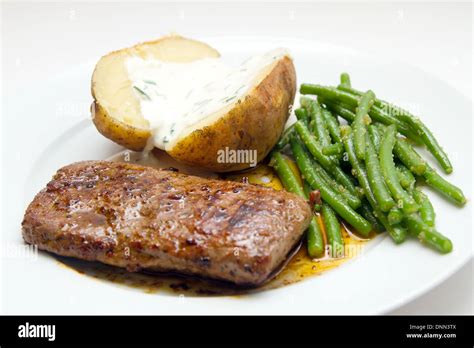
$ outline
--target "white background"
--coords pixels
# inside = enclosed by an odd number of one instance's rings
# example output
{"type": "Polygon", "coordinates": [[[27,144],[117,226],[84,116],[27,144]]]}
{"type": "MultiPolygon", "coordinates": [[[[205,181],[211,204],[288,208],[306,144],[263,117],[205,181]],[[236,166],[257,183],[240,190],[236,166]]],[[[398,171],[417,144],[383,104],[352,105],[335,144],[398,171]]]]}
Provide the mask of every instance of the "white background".
{"type": "MultiPolygon", "coordinates": [[[[472,3],[457,4],[424,2],[419,4],[401,3],[270,3],[250,3],[238,4],[214,2],[205,4],[189,3],[109,3],[103,4],[86,3],[80,4],[2,3],[2,100],[10,93],[22,93],[22,89],[34,86],[51,76],[67,71],[70,66],[94,62],[104,53],[173,32],[196,38],[218,35],[260,35],[305,38],[367,52],[381,58],[388,57],[407,62],[432,74],[446,82],[472,100],[472,3]]],[[[473,313],[473,267],[471,262],[442,284],[427,294],[393,312],[397,314],[436,314],[473,313]]],[[[88,116],[87,107],[83,110],[79,101],[78,110],[69,110],[71,115],[79,118],[88,116]]],[[[8,150],[9,156],[14,156],[14,150],[2,141],[2,155],[8,150]]],[[[15,201],[2,195],[2,204],[15,201]]],[[[9,131],[2,127],[2,132],[9,131]]],[[[35,153],[32,148],[31,158],[35,153]]],[[[325,69],[320,66],[314,69],[325,69]]],[[[472,197],[472,192],[466,195],[472,197]]]]}

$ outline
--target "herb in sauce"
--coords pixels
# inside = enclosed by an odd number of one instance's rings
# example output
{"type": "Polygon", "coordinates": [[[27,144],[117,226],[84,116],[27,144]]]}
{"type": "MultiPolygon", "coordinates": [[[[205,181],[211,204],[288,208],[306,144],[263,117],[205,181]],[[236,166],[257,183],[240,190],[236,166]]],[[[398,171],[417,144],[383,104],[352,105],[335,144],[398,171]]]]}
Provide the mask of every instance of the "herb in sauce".
{"type": "Polygon", "coordinates": [[[226,103],[236,98],[236,95],[233,95],[235,96],[223,98],[224,99],[220,100],[226,103]]]}
{"type": "Polygon", "coordinates": [[[141,96],[147,100],[151,100],[150,96],[142,90],[136,86],[133,86],[133,87],[141,96]]]}
{"type": "Polygon", "coordinates": [[[185,99],[188,99],[193,92],[193,89],[190,89],[192,90],[188,90],[190,91],[186,94],[185,99]]]}
{"type": "Polygon", "coordinates": [[[237,95],[240,91],[242,89],[246,86],[244,85],[240,86],[236,91],[235,94],[237,95]]]}
{"type": "Polygon", "coordinates": [[[193,109],[196,110],[200,109],[202,107],[212,101],[212,99],[206,99],[195,103],[195,105],[193,109]]]}

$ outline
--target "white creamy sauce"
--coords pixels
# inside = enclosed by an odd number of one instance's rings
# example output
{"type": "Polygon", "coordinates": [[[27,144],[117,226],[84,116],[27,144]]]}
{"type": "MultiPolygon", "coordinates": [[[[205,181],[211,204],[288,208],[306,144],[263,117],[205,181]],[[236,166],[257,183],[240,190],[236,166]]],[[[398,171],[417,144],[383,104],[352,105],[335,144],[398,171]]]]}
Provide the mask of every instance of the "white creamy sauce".
{"type": "Polygon", "coordinates": [[[142,116],[149,122],[153,136],[151,140],[154,146],[164,150],[169,149],[184,130],[225,107],[236,102],[252,88],[263,69],[282,57],[289,54],[283,49],[276,49],[265,54],[253,57],[236,67],[232,67],[226,64],[219,58],[206,58],[188,63],[181,63],[167,62],[155,59],[144,59],[135,56],[127,59],[125,64],[135,95],[139,98],[142,116]]]}

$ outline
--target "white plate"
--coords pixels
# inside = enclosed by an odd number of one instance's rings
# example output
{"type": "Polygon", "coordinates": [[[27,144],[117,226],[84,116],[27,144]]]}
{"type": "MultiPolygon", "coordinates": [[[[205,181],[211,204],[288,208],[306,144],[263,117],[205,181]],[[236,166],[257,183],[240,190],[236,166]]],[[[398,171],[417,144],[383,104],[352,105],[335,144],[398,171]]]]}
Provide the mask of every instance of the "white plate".
{"type": "MultiPolygon", "coordinates": [[[[334,270],[283,288],[237,297],[181,297],[158,293],[148,294],[142,291],[80,275],[58,264],[50,255],[42,253],[35,259],[15,256],[22,246],[20,224],[25,207],[60,166],[79,160],[92,159],[105,159],[122,149],[99,135],[87,117],[89,101],[90,77],[94,62],[88,62],[83,65],[73,67],[48,81],[32,81],[28,88],[6,102],[4,126],[7,131],[4,141],[8,150],[4,155],[5,200],[3,210],[5,221],[2,236],[7,256],[3,261],[3,298],[7,299],[4,308],[5,313],[66,314],[365,314],[383,313],[402,305],[434,287],[456,271],[472,256],[472,220],[470,202],[462,209],[453,206],[432,192],[428,192],[437,212],[437,228],[454,241],[454,252],[442,256],[412,240],[396,247],[389,238],[381,237],[359,257],[334,270]]],[[[426,121],[450,156],[455,169],[449,180],[461,187],[470,199],[472,170],[471,137],[471,103],[447,85],[420,70],[401,63],[369,58],[360,53],[311,41],[291,39],[228,37],[202,38],[218,49],[226,60],[239,61],[251,55],[279,46],[288,47],[294,56],[299,84],[304,81],[326,84],[337,84],[340,71],[350,71],[355,85],[363,90],[371,88],[382,97],[412,109],[426,121]]]]}

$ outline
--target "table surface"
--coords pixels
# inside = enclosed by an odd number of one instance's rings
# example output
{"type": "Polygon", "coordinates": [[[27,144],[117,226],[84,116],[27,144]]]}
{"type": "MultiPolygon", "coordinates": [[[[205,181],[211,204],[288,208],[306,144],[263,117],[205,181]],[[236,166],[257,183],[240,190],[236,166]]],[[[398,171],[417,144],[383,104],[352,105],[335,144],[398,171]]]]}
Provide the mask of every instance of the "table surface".
{"type": "MultiPolygon", "coordinates": [[[[74,64],[79,64],[96,59],[105,52],[173,32],[198,38],[219,35],[254,35],[296,37],[326,42],[397,59],[418,67],[438,77],[472,100],[472,4],[468,2],[459,4],[439,3],[308,3],[247,3],[239,4],[220,1],[203,5],[196,3],[150,3],[138,6],[132,3],[73,4],[61,3],[54,4],[32,3],[2,3],[2,82],[13,85],[28,78],[33,79],[46,78],[74,64]]],[[[390,314],[473,314],[473,262],[471,261],[455,274],[433,290],[396,310],[390,314]]]]}

